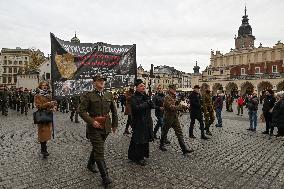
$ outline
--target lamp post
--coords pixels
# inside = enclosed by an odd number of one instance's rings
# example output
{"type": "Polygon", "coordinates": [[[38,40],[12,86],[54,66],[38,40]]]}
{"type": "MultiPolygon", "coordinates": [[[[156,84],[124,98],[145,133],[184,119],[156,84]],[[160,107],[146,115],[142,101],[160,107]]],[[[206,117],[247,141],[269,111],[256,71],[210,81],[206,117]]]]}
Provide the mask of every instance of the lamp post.
{"type": "Polygon", "coordinates": [[[149,90],[149,96],[153,95],[152,94],[151,88],[152,84],[152,79],[154,76],[154,72],[153,74],[154,70],[154,66],[155,65],[151,64],[150,74],[149,78],[149,82],[148,86],[149,90]]]}

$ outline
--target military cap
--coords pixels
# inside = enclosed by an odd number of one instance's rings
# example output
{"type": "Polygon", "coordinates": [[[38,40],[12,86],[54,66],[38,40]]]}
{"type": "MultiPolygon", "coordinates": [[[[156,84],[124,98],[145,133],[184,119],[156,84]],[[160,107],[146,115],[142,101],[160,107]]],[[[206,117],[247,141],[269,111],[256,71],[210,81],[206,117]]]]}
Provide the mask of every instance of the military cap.
{"type": "Polygon", "coordinates": [[[136,79],[134,84],[135,84],[136,87],[142,83],[143,83],[143,80],[141,79],[136,79]]]}
{"type": "Polygon", "coordinates": [[[96,74],[96,75],[92,77],[93,81],[102,80],[107,81],[107,78],[105,77],[101,74],[96,74]]]}

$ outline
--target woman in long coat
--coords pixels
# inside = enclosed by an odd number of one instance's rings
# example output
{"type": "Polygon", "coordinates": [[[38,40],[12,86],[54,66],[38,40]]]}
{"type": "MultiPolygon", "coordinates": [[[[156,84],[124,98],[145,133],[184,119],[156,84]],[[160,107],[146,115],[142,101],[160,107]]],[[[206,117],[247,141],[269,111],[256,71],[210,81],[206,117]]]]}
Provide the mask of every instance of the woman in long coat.
{"type": "Polygon", "coordinates": [[[275,136],[284,136],[284,102],[284,91],[279,91],[281,92],[276,93],[276,98],[277,100],[273,108],[272,115],[271,132],[272,136],[273,135],[273,131],[274,127],[277,127],[278,129],[278,134],[275,136]]]}
{"type": "Polygon", "coordinates": [[[145,157],[149,159],[149,142],[153,140],[153,124],[151,116],[151,109],[153,108],[153,104],[149,96],[145,94],[145,86],[140,78],[135,81],[136,91],[131,98],[131,111],[133,127],[133,132],[128,152],[128,158],[137,164],[142,166],[146,165],[145,157]]]}
{"type": "MultiPolygon", "coordinates": [[[[43,81],[39,83],[39,85],[38,90],[39,88],[38,94],[35,95],[34,99],[35,105],[38,110],[46,110],[53,111],[56,107],[56,102],[52,100],[51,96],[49,92],[49,84],[47,81],[43,81]]],[[[44,158],[45,158],[50,155],[49,154],[47,151],[47,141],[51,139],[52,131],[52,123],[48,123],[44,124],[38,124],[38,141],[40,142],[41,146],[41,153],[42,153],[44,158]]]]}

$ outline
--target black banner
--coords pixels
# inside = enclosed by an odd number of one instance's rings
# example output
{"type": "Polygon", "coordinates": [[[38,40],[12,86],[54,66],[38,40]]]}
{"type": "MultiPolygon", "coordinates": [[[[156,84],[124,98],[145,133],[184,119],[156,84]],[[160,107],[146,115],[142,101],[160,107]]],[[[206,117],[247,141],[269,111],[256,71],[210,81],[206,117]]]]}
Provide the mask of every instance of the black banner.
{"type": "Polygon", "coordinates": [[[100,73],[107,77],[106,89],[117,89],[133,85],[137,74],[136,55],[136,45],[113,45],[100,42],[94,43],[73,43],[68,41],[64,41],[56,37],[52,33],[50,34],[51,40],[51,65],[52,85],[53,95],[56,97],[79,95],[83,92],[93,90],[92,78],[95,74],[100,73]]]}

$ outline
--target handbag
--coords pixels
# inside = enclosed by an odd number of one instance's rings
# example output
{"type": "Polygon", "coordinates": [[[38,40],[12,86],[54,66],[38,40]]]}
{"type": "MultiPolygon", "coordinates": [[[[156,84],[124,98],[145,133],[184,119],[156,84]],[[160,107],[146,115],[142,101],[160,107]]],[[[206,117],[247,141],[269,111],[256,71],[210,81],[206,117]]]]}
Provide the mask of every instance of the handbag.
{"type": "Polygon", "coordinates": [[[53,122],[53,115],[52,111],[42,110],[38,110],[34,112],[33,115],[34,124],[44,124],[53,122]]]}

